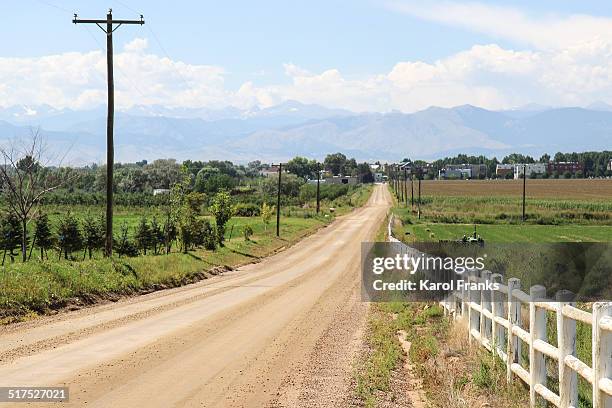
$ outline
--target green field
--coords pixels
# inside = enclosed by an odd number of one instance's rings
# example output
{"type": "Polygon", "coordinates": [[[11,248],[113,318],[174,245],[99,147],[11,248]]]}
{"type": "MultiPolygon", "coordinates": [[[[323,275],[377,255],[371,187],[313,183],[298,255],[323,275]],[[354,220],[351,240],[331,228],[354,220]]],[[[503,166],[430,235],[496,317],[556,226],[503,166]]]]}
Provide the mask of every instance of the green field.
{"type": "MultiPolygon", "coordinates": [[[[604,242],[612,240],[612,226],[584,225],[528,225],[482,224],[476,226],[477,233],[487,242],[604,242]]],[[[464,234],[470,236],[474,231],[474,224],[445,224],[423,223],[424,224],[405,225],[396,229],[397,236],[403,236],[405,241],[415,240],[419,241],[436,240],[457,240],[462,238],[464,234]]]]}

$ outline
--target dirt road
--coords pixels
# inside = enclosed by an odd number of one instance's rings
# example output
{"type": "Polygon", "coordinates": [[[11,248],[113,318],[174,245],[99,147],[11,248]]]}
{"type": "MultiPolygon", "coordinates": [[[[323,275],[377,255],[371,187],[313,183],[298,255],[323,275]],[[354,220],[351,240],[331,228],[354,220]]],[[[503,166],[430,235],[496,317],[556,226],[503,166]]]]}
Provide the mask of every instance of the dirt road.
{"type": "Polygon", "coordinates": [[[331,225],[285,251],[263,261],[193,285],[147,295],[114,304],[95,307],[12,327],[0,328],[0,386],[69,386],[70,402],[61,406],[87,407],[300,407],[338,407],[351,405],[350,381],[354,356],[359,346],[367,307],[359,298],[360,243],[373,237],[389,208],[390,198],[385,186],[377,186],[366,206],[338,219],[331,225]]]}

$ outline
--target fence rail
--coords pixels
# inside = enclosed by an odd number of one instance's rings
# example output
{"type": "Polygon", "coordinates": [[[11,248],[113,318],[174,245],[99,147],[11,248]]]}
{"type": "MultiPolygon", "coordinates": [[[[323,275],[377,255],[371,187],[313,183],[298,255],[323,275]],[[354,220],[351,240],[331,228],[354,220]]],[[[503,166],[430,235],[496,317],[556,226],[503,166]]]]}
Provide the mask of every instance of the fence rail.
{"type": "MultiPolygon", "coordinates": [[[[466,320],[467,333],[470,343],[478,344],[503,360],[506,365],[506,379],[509,384],[517,377],[529,387],[530,407],[535,407],[539,396],[556,407],[565,408],[578,407],[578,374],[592,386],[592,408],[612,408],[612,302],[597,302],[592,305],[592,313],[577,308],[569,291],[558,291],[552,301],[546,298],[546,288],[538,285],[529,288],[529,293],[522,291],[520,279],[511,278],[504,284],[502,276],[488,271],[469,271],[466,279],[473,283],[498,282],[499,290],[470,290],[469,284],[467,289],[452,293],[440,303],[453,318],[466,320]],[[578,322],[590,325],[592,336],[592,366],[587,365],[576,356],[577,337],[576,328],[578,322]],[[558,376],[558,392],[551,390],[548,386],[546,358],[556,361],[558,376]],[[548,343],[547,323],[548,311],[556,315],[556,345],[548,343]],[[521,364],[522,346],[529,348],[528,368],[521,364]],[[529,308],[528,321],[523,322],[523,304],[529,308]]],[[[391,225],[393,220],[391,215],[388,226],[389,240],[405,247],[404,252],[413,250],[393,237],[391,225]]]]}

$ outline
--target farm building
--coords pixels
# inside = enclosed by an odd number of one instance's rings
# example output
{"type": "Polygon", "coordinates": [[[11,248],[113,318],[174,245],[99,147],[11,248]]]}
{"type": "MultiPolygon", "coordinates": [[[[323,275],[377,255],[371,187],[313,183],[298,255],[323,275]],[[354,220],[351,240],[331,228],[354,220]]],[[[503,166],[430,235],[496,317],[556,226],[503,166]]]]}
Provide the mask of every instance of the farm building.
{"type": "Polygon", "coordinates": [[[449,169],[445,168],[438,172],[438,177],[441,179],[468,179],[472,178],[472,170],[468,168],[464,169],[449,169]]]}
{"type": "Polygon", "coordinates": [[[477,179],[486,177],[486,164],[459,164],[457,165],[449,164],[439,171],[439,178],[463,178],[461,179],[470,178],[477,179]]]}
{"type": "Polygon", "coordinates": [[[325,179],[327,183],[332,184],[358,184],[359,181],[357,176],[334,176],[333,177],[327,178],[325,179]]]}
{"type": "Polygon", "coordinates": [[[374,179],[374,181],[378,183],[383,182],[385,181],[387,177],[383,174],[385,173],[378,172],[374,172],[376,173],[373,173],[374,179]]]}
{"type": "Polygon", "coordinates": [[[541,175],[547,173],[548,167],[547,163],[531,163],[527,164],[514,164],[514,179],[522,178],[524,169],[528,178],[532,174],[541,175]]]}
{"type": "Polygon", "coordinates": [[[499,177],[504,178],[509,175],[513,175],[514,171],[514,165],[512,164],[497,164],[496,167],[496,175],[499,177]]]}
{"type": "MultiPolygon", "coordinates": [[[[277,176],[278,174],[279,166],[277,165],[272,165],[267,168],[263,169],[259,172],[260,175],[266,177],[270,177],[277,176]]],[[[283,170],[284,173],[287,170],[283,170]]]]}
{"type": "Polygon", "coordinates": [[[579,162],[549,162],[548,165],[548,173],[551,174],[555,172],[562,174],[566,172],[570,172],[570,173],[574,174],[579,171],[584,172],[584,164],[579,162]]]}

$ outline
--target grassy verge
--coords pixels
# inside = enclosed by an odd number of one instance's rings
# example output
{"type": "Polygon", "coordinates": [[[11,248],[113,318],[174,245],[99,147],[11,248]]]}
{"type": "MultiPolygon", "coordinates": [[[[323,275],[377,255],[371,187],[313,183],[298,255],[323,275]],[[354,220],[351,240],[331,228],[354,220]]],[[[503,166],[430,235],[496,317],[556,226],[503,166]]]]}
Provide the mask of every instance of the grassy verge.
{"type": "Polygon", "coordinates": [[[392,373],[403,359],[403,352],[396,335],[395,325],[390,315],[376,305],[371,310],[367,332],[367,355],[362,363],[360,363],[356,373],[356,393],[367,408],[377,407],[377,398],[380,393],[388,392],[392,373]]]}
{"type": "Polygon", "coordinates": [[[27,263],[16,262],[0,268],[0,322],[8,322],[70,305],[83,305],[123,295],[130,295],[182,285],[206,278],[207,272],[218,267],[232,267],[256,260],[294,243],[329,222],[331,218],[283,218],[281,222],[281,238],[275,237],[275,225],[265,227],[259,218],[241,218],[232,220],[233,238],[227,237],[226,246],[213,251],[198,249],[187,254],[173,253],[166,255],[150,255],[131,258],[119,258],[105,259],[98,255],[97,259],[80,261],[61,261],[51,255],[49,260],[42,261],[33,259],[27,263]],[[242,237],[240,231],[247,224],[256,231],[248,242],[242,237]]]}
{"type": "Polygon", "coordinates": [[[367,334],[368,353],[357,374],[357,393],[366,407],[376,407],[381,402],[384,393],[389,392],[389,382],[393,372],[398,369],[404,360],[401,347],[397,338],[397,331],[402,330],[409,334],[407,339],[411,344],[409,359],[417,375],[422,379],[423,388],[430,406],[463,408],[484,406],[499,407],[522,407],[527,405],[528,394],[518,381],[509,386],[505,383],[506,369],[501,360],[477,348],[469,347],[465,327],[453,325],[443,314],[442,308],[436,304],[418,303],[402,303],[398,302],[377,304],[372,307],[367,334]]]}

